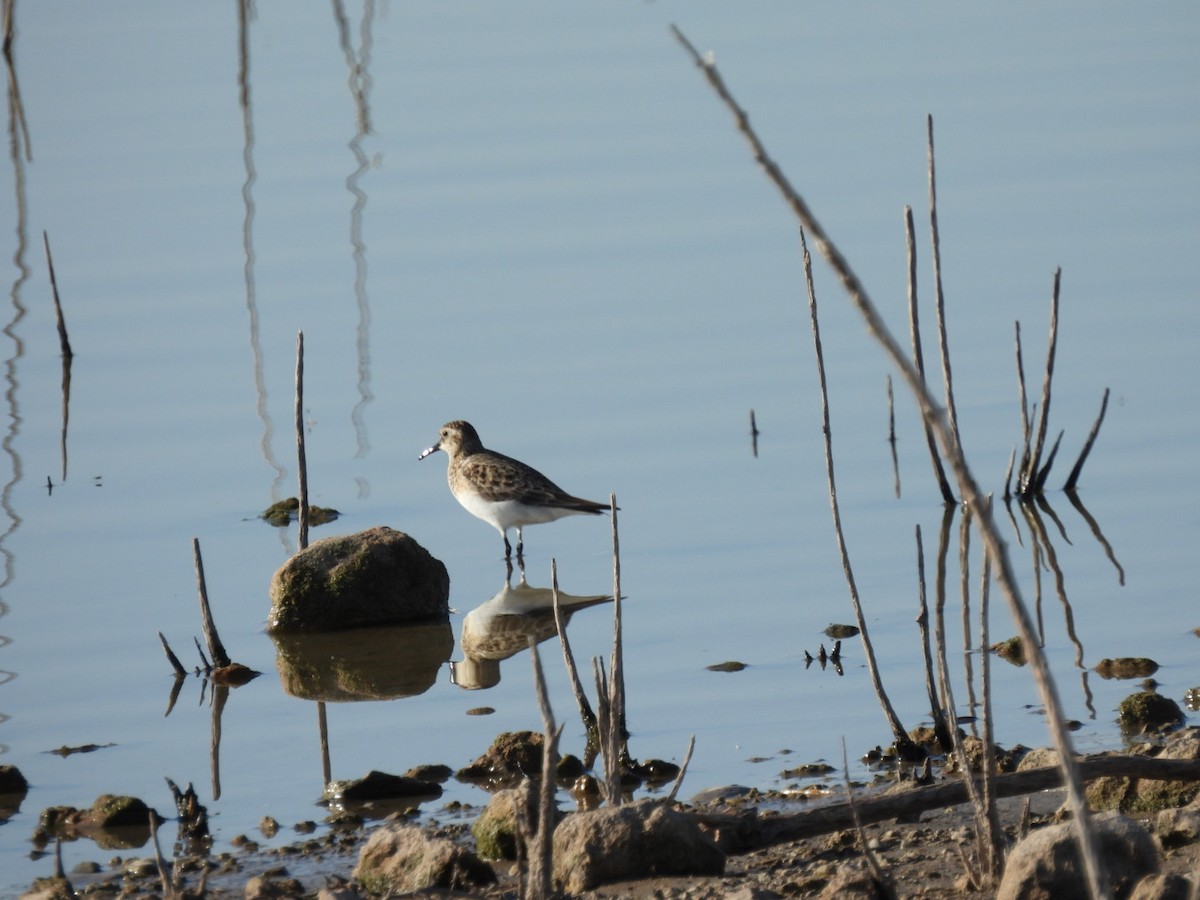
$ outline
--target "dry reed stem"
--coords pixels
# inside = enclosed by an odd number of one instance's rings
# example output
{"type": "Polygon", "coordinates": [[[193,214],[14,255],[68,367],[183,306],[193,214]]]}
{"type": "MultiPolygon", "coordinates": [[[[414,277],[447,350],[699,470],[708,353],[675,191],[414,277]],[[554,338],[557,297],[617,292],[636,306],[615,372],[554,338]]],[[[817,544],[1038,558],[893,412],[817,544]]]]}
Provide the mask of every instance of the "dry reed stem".
{"type": "Polygon", "coordinates": [[[1019,494],[1038,493],[1037,478],[1046,437],[1051,397],[1051,387],[1056,353],[1061,267],[1055,270],[1053,283],[1046,364],[1043,379],[1041,401],[1037,414],[1037,420],[1033,446],[1027,469],[1022,475],[1019,494]]]}
{"type": "Polygon", "coordinates": [[[996,766],[991,695],[991,686],[989,618],[989,605],[991,572],[990,559],[984,554],[980,582],[980,674],[982,689],[982,730],[983,752],[982,798],[988,825],[988,835],[991,842],[986,859],[990,859],[990,874],[997,882],[1003,870],[1005,846],[1004,834],[1001,828],[995,786],[996,766]]]}
{"type": "Polygon", "coordinates": [[[58,289],[55,270],[52,258],[47,232],[43,231],[44,247],[47,263],[57,330],[60,342],[60,348],[64,359],[71,359],[73,355],[67,332],[58,289]]]}
{"type": "Polygon", "coordinates": [[[888,439],[893,467],[893,473],[894,495],[898,500],[901,495],[901,483],[898,463],[897,440],[895,430],[894,395],[891,376],[889,372],[886,378],[886,390],[888,406],[888,439]]]}
{"type": "Polygon", "coordinates": [[[890,702],[883,685],[857,589],[841,523],[834,466],[828,396],[811,260],[803,227],[799,232],[802,251],[803,268],[810,312],[810,318],[822,405],[822,428],[829,495],[836,540],[857,626],[859,630],[869,674],[878,699],[891,728],[897,745],[903,747],[912,743],[890,702]]]}
{"type": "MultiPolygon", "coordinates": [[[[967,695],[965,708],[973,715],[977,705],[973,669],[971,640],[969,562],[970,536],[970,508],[963,508],[959,531],[960,563],[961,625],[962,629],[964,681],[967,695]]],[[[978,736],[977,728],[973,724],[972,733],[978,736]]]]}
{"type": "Polygon", "coordinates": [[[933,119],[931,113],[927,118],[927,149],[929,206],[932,262],[934,275],[935,307],[939,338],[939,348],[943,373],[947,414],[949,423],[949,433],[961,454],[961,440],[952,385],[952,377],[944,303],[944,295],[941,271],[940,248],[936,195],[936,182],[933,119]]]}
{"type": "Polygon", "coordinates": [[[214,668],[221,668],[229,665],[231,661],[219,637],[211,611],[207,593],[199,540],[193,537],[193,553],[203,628],[212,662],[214,668]]]}
{"type": "Polygon", "coordinates": [[[557,575],[556,559],[551,559],[551,589],[555,622],[566,669],[588,739],[589,745],[593,744],[599,749],[599,739],[596,714],[591,707],[584,691],[570,644],[561,610],[560,596],[557,575]]]}
{"type": "Polygon", "coordinates": [[[1084,444],[1079,456],[1071,470],[1067,480],[1064,485],[1064,490],[1069,492],[1074,490],[1078,481],[1083,466],[1097,437],[1106,413],[1110,392],[1109,388],[1105,388],[1100,411],[1084,444]]]}
{"type": "MultiPolygon", "coordinates": [[[[907,293],[913,363],[923,383],[925,379],[925,371],[919,323],[917,296],[917,264],[914,226],[911,205],[904,208],[907,259],[908,265],[907,293]]],[[[923,422],[923,429],[936,480],[944,502],[950,505],[956,501],[948,482],[932,429],[928,424],[923,422]]]]}
{"type": "Polygon", "coordinates": [[[678,792],[682,785],[695,748],[695,736],[693,733],[690,737],[689,744],[679,771],[665,800],[665,804],[669,804],[674,802],[678,792]]]}
{"type": "Polygon", "coordinates": [[[593,657],[593,674],[597,695],[597,717],[600,751],[603,765],[602,792],[606,801],[612,806],[622,805],[621,776],[616,735],[617,730],[612,713],[612,706],[609,694],[609,682],[606,676],[603,660],[599,657],[593,657]]]}
{"type": "Polygon", "coordinates": [[[535,692],[544,727],[542,767],[538,796],[538,822],[528,846],[529,875],[524,896],[530,900],[544,900],[552,895],[551,877],[552,873],[552,839],[554,827],[554,806],[555,776],[558,760],[558,744],[562,729],[556,726],[547,692],[544,675],[536,640],[530,636],[529,644],[534,676],[535,692]]]}
{"type": "Polygon", "coordinates": [[[297,335],[295,378],[295,422],[297,453],[299,502],[298,512],[298,550],[306,549],[308,545],[309,517],[308,490],[303,411],[304,338],[301,330],[297,335]]]}
{"type": "Polygon", "coordinates": [[[1024,371],[1020,321],[1015,321],[1015,360],[1017,372],[1020,409],[1022,428],[1023,452],[1018,470],[1017,493],[1021,492],[1021,481],[1028,467],[1032,449],[1032,420],[1029,412],[1027,391],[1024,371]]]}
{"type": "Polygon", "coordinates": [[[626,725],[623,656],[621,580],[618,511],[616,493],[610,493],[610,507],[613,561],[613,596],[614,600],[613,641],[610,662],[610,678],[609,695],[614,732],[610,739],[615,741],[614,750],[618,762],[625,757],[626,725]]]}
{"type": "MultiPolygon", "coordinates": [[[[748,117],[729,92],[713,62],[704,60],[676,26],[671,30],[734,117],[753,154],[809,233],[863,318],[868,329],[884,349],[913,392],[925,421],[934,428],[938,441],[954,473],[964,503],[978,508],[983,497],[955,436],[944,415],[901,350],[851,266],[825,233],[809,208],[765,150],[755,131],[750,127],[748,117]]],[[[1018,630],[1028,649],[1031,673],[1046,708],[1049,730],[1059,755],[1069,806],[1073,813],[1089,892],[1097,900],[1108,895],[1099,847],[1079,775],[1058,692],[1042,649],[1034,641],[1033,626],[1019,592],[1012,565],[989,510],[984,509],[975,520],[996,570],[996,576],[1018,630]]]]}
{"type": "MultiPolygon", "coordinates": [[[[938,668],[938,676],[942,706],[946,712],[948,727],[952,741],[953,753],[958,760],[964,786],[973,811],[973,821],[976,844],[981,853],[981,862],[986,872],[991,870],[990,862],[985,862],[982,849],[991,844],[986,838],[987,830],[987,819],[980,793],[971,772],[970,761],[960,732],[947,663],[947,648],[943,623],[943,617],[939,615],[937,619],[938,625],[935,631],[935,645],[938,668]]],[[[939,584],[939,594],[935,607],[941,609],[944,605],[944,584],[939,584]]],[[[969,876],[975,881],[980,873],[972,872],[964,857],[969,876]]]]}
{"type": "Polygon", "coordinates": [[[158,634],[165,653],[174,671],[177,676],[186,676],[187,672],[168,644],[167,640],[160,630],[158,634]]]}
{"type": "Polygon", "coordinates": [[[918,578],[919,615],[916,620],[920,631],[925,667],[925,678],[935,736],[940,747],[948,752],[952,745],[952,739],[949,733],[945,715],[937,693],[929,632],[929,614],[927,602],[922,535],[920,524],[915,527],[918,578]]]}

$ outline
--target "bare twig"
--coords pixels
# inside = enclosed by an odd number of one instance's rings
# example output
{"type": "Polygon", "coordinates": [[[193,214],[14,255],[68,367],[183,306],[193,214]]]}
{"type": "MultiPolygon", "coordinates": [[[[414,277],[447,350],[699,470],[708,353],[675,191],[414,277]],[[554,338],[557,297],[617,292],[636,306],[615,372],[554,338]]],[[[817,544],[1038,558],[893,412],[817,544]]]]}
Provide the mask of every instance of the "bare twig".
{"type": "Polygon", "coordinates": [[[695,736],[693,733],[690,738],[688,747],[678,773],[666,798],[665,803],[670,804],[674,801],[685,777],[695,746],[695,736]]]}
{"type": "Polygon", "coordinates": [[[544,900],[552,895],[551,885],[552,863],[552,840],[555,820],[554,809],[555,775],[558,759],[558,743],[562,728],[556,726],[547,693],[544,675],[535,639],[530,636],[529,643],[537,700],[544,726],[542,767],[538,797],[538,823],[532,834],[528,855],[529,867],[528,891],[525,896],[531,900],[544,900]]]}
{"type": "Polygon", "coordinates": [[[931,113],[927,118],[927,142],[930,226],[935,295],[935,306],[939,337],[939,346],[944,379],[946,406],[950,436],[961,454],[961,440],[952,385],[952,374],[949,354],[940,259],[940,242],[937,211],[933,119],[931,113]]]}
{"type": "Polygon", "coordinates": [[[1041,496],[1044,492],[1044,486],[1058,452],[1064,432],[1060,430],[1043,466],[1037,473],[1034,484],[1035,494],[1041,496]]]}
{"type": "Polygon", "coordinates": [[[989,625],[989,589],[991,573],[990,559],[985,554],[983,559],[980,589],[980,662],[982,693],[982,740],[983,744],[982,799],[987,822],[984,860],[989,863],[989,876],[997,882],[1003,870],[1005,844],[1000,822],[995,787],[996,765],[991,697],[990,655],[986,650],[990,646],[989,625]]]}
{"type": "Polygon", "coordinates": [[[613,596],[614,600],[613,641],[610,660],[610,683],[609,692],[613,729],[610,740],[615,741],[614,754],[618,760],[623,761],[626,755],[626,741],[627,735],[625,711],[625,691],[623,661],[621,575],[617,498],[615,493],[610,493],[610,505],[613,563],[613,596]]]}
{"type": "Polygon", "coordinates": [[[886,390],[888,405],[888,438],[893,466],[894,493],[897,499],[901,497],[901,484],[898,464],[897,443],[895,428],[894,399],[892,381],[890,373],[886,376],[886,390]]]}
{"type": "Polygon", "coordinates": [[[204,634],[214,668],[221,668],[229,665],[231,661],[219,637],[212,615],[207,593],[199,540],[193,537],[193,546],[194,562],[204,634]]]}
{"type": "Polygon", "coordinates": [[[1052,382],[1056,352],[1058,322],[1059,294],[1061,279],[1061,267],[1055,270],[1053,283],[1046,364],[1043,380],[1041,402],[1038,410],[1032,449],[1026,469],[1020,474],[1018,494],[1023,495],[1038,492],[1037,479],[1048,426],[1052,382]]]}
{"type": "Polygon", "coordinates": [[[1064,491],[1074,491],[1083,467],[1097,437],[1107,409],[1110,390],[1105,388],[1100,411],[1085,442],[1078,458],[1071,470],[1067,480],[1064,485],[1064,491]]]}
{"type": "MultiPolygon", "coordinates": [[[[982,495],[951,427],[877,311],[856,274],[767,152],[749,124],[748,116],[732,97],[711,59],[706,61],[676,27],[671,26],[676,37],[731,112],[755,158],[778,188],[833,270],[874,337],[903,376],[918,403],[925,421],[933,427],[939,444],[954,473],[963,502],[979,509],[982,495]]],[[[975,520],[995,569],[995,578],[1005,597],[1020,636],[1028,648],[1030,668],[1045,707],[1051,736],[1060,754],[1060,762],[1070,808],[1073,813],[1089,891],[1095,899],[1108,895],[1096,836],[1075,761],[1060,698],[1042,648],[1035,643],[1032,622],[1019,593],[1012,565],[989,510],[983,509],[975,520]]]]}
{"type": "Polygon", "coordinates": [[[1018,472],[1017,493],[1021,492],[1021,480],[1028,467],[1032,449],[1032,421],[1029,410],[1025,376],[1023,362],[1023,354],[1020,322],[1016,320],[1014,324],[1015,334],[1015,361],[1017,372],[1020,409],[1022,428],[1023,451],[1018,472]]]}
{"type": "Polygon", "coordinates": [[[159,630],[158,634],[165,653],[176,675],[181,676],[186,676],[187,672],[179,660],[170,647],[164,635],[159,630]]]}
{"type": "Polygon", "coordinates": [[[919,610],[917,621],[921,636],[925,667],[926,686],[929,700],[934,732],[938,745],[947,753],[952,746],[952,741],[942,706],[937,693],[929,633],[929,616],[926,595],[926,586],[923,553],[923,545],[921,528],[919,524],[915,527],[918,576],[919,610]]]}
{"type": "Polygon", "coordinates": [[[891,728],[898,747],[906,747],[912,742],[888,698],[876,662],[867,624],[858,593],[841,523],[834,466],[828,395],[814,285],[812,277],[812,266],[803,228],[800,228],[800,236],[804,274],[808,299],[822,405],[822,430],[824,441],[827,480],[835,535],[857,625],[859,630],[869,674],[878,699],[891,728]]]}
{"type": "Polygon", "coordinates": [[[51,253],[47,232],[43,231],[44,245],[52,294],[56,325],[60,341],[60,348],[64,358],[69,359],[73,357],[73,353],[68,336],[64,318],[57,284],[56,275],[51,253]]]}
{"type": "Polygon", "coordinates": [[[303,399],[304,343],[303,332],[299,331],[297,337],[295,380],[295,419],[297,450],[299,490],[298,529],[298,548],[302,550],[308,546],[309,512],[306,455],[304,430],[303,399]]]}
{"type": "MultiPolygon", "coordinates": [[[[922,381],[926,380],[919,322],[917,296],[917,269],[915,235],[911,205],[904,208],[908,268],[908,305],[913,363],[922,381]]],[[[932,429],[926,422],[922,424],[936,480],[944,502],[950,504],[956,501],[946,477],[932,429]]]]}
{"type": "Polygon", "coordinates": [[[551,588],[555,621],[564,659],[564,663],[588,738],[589,745],[599,746],[599,739],[597,731],[597,718],[584,691],[569,641],[561,608],[557,576],[556,558],[551,560],[551,588]]]}

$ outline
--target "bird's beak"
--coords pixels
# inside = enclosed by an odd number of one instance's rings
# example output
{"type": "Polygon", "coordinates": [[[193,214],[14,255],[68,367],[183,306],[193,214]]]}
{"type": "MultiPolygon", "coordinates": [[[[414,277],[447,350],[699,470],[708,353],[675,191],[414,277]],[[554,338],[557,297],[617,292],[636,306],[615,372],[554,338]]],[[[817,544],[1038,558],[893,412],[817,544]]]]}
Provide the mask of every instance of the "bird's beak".
{"type": "Polygon", "coordinates": [[[439,444],[435,444],[421,452],[418,458],[419,461],[440,450],[440,442],[439,444]]]}

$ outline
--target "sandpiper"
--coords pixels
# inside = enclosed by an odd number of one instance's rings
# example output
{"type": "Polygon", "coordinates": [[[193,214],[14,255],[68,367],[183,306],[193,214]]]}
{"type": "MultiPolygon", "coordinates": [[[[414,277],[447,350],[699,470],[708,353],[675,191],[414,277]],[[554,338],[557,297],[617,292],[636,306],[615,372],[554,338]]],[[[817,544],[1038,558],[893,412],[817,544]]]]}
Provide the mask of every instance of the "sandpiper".
{"type": "Polygon", "coordinates": [[[447,476],[452,494],[467,511],[495,527],[504,539],[506,561],[512,558],[512,550],[507,531],[515,526],[517,535],[517,558],[521,561],[523,553],[523,526],[549,522],[571,514],[597,514],[609,510],[609,504],[596,502],[569,495],[541,473],[520,461],[484,448],[474,427],[465,421],[457,420],[442,425],[437,443],[422,452],[417,459],[422,459],[439,450],[445,451],[449,458],[447,476]]]}

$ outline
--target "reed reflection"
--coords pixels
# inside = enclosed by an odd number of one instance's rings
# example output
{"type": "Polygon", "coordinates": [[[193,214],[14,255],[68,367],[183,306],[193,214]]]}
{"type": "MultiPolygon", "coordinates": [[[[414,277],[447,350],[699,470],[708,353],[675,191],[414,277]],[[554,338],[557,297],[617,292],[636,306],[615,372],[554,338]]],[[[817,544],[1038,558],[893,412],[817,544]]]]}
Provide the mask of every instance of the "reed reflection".
{"type": "MultiPolygon", "coordinates": [[[[244,211],[242,232],[244,261],[243,268],[256,397],[256,410],[264,428],[260,444],[264,459],[274,473],[270,491],[271,502],[279,500],[286,471],[276,458],[273,449],[274,424],[269,411],[267,389],[264,374],[264,359],[261,341],[255,277],[254,222],[256,210],[253,191],[257,176],[254,158],[255,137],[253,115],[249,26],[254,14],[252,0],[238,0],[238,69],[239,103],[242,115],[243,133],[243,159],[245,174],[242,189],[244,211]]],[[[286,538],[281,532],[281,540],[286,543],[286,538]]]]}
{"type": "MultiPolygon", "coordinates": [[[[451,663],[451,682],[466,690],[481,690],[496,686],[501,681],[501,663],[520,652],[557,634],[553,589],[529,586],[522,566],[517,585],[512,585],[511,569],[498,593],[468,613],[463,619],[460,643],[464,659],[451,663]]],[[[558,598],[564,629],[576,611],[613,600],[611,594],[573,595],[558,591],[558,598]]]]}
{"type": "MultiPolygon", "coordinates": [[[[3,55],[7,74],[8,126],[10,157],[13,166],[16,245],[13,256],[16,276],[10,289],[11,313],[2,331],[11,342],[11,351],[5,356],[4,369],[5,397],[8,425],[0,444],[9,461],[9,472],[0,491],[0,507],[8,521],[0,534],[0,559],[4,568],[0,580],[0,620],[8,614],[8,606],[1,595],[14,578],[14,558],[6,543],[22,522],[12,503],[13,492],[23,477],[22,460],[16,448],[22,422],[18,399],[17,364],[24,354],[24,344],[16,329],[27,312],[21,296],[23,288],[31,274],[25,258],[28,245],[28,221],[26,195],[25,164],[33,161],[30,137],[22,100],[15,61],[14,0],[3,0],[3,55]]],[[[16,673],[0,669],[0,685],[15,678],[16,673]]],[[[0,635],[0,648],[11,641],[8,637],[0,635]]]]}
{"type": "MultiPolygon", "coordinates": [[[[351,413],[357,444],[356,458],[363,458],[369,451],[370,447],[364,413],[373,398],[371,387],[371,368],[369,338],[371,317],[366,285],[366,244],[363,238],[363,215],[368,197],[360,186],[360,180],[372,166],[363,145],[371,130],[369,96],[371,85],[370,68],[375,8],[374,0],[366,0],[360,25],[360,45],[357,53],[351,44],[350,25],[342,0],[333,0],[334,15],[338,25],[339,43],[347,61],[349,87],[356,111],[356,130],[348,145],[354,157],[355,167],[346,180],[346,186],[353,198],[350,220],[350,241],[355,274],[354,289],[358,316],[356,340],[359,399],[351,413]]],[[[363,479],[358,479],[360,497],[369,496],[369,484],[363,479]]]]}

